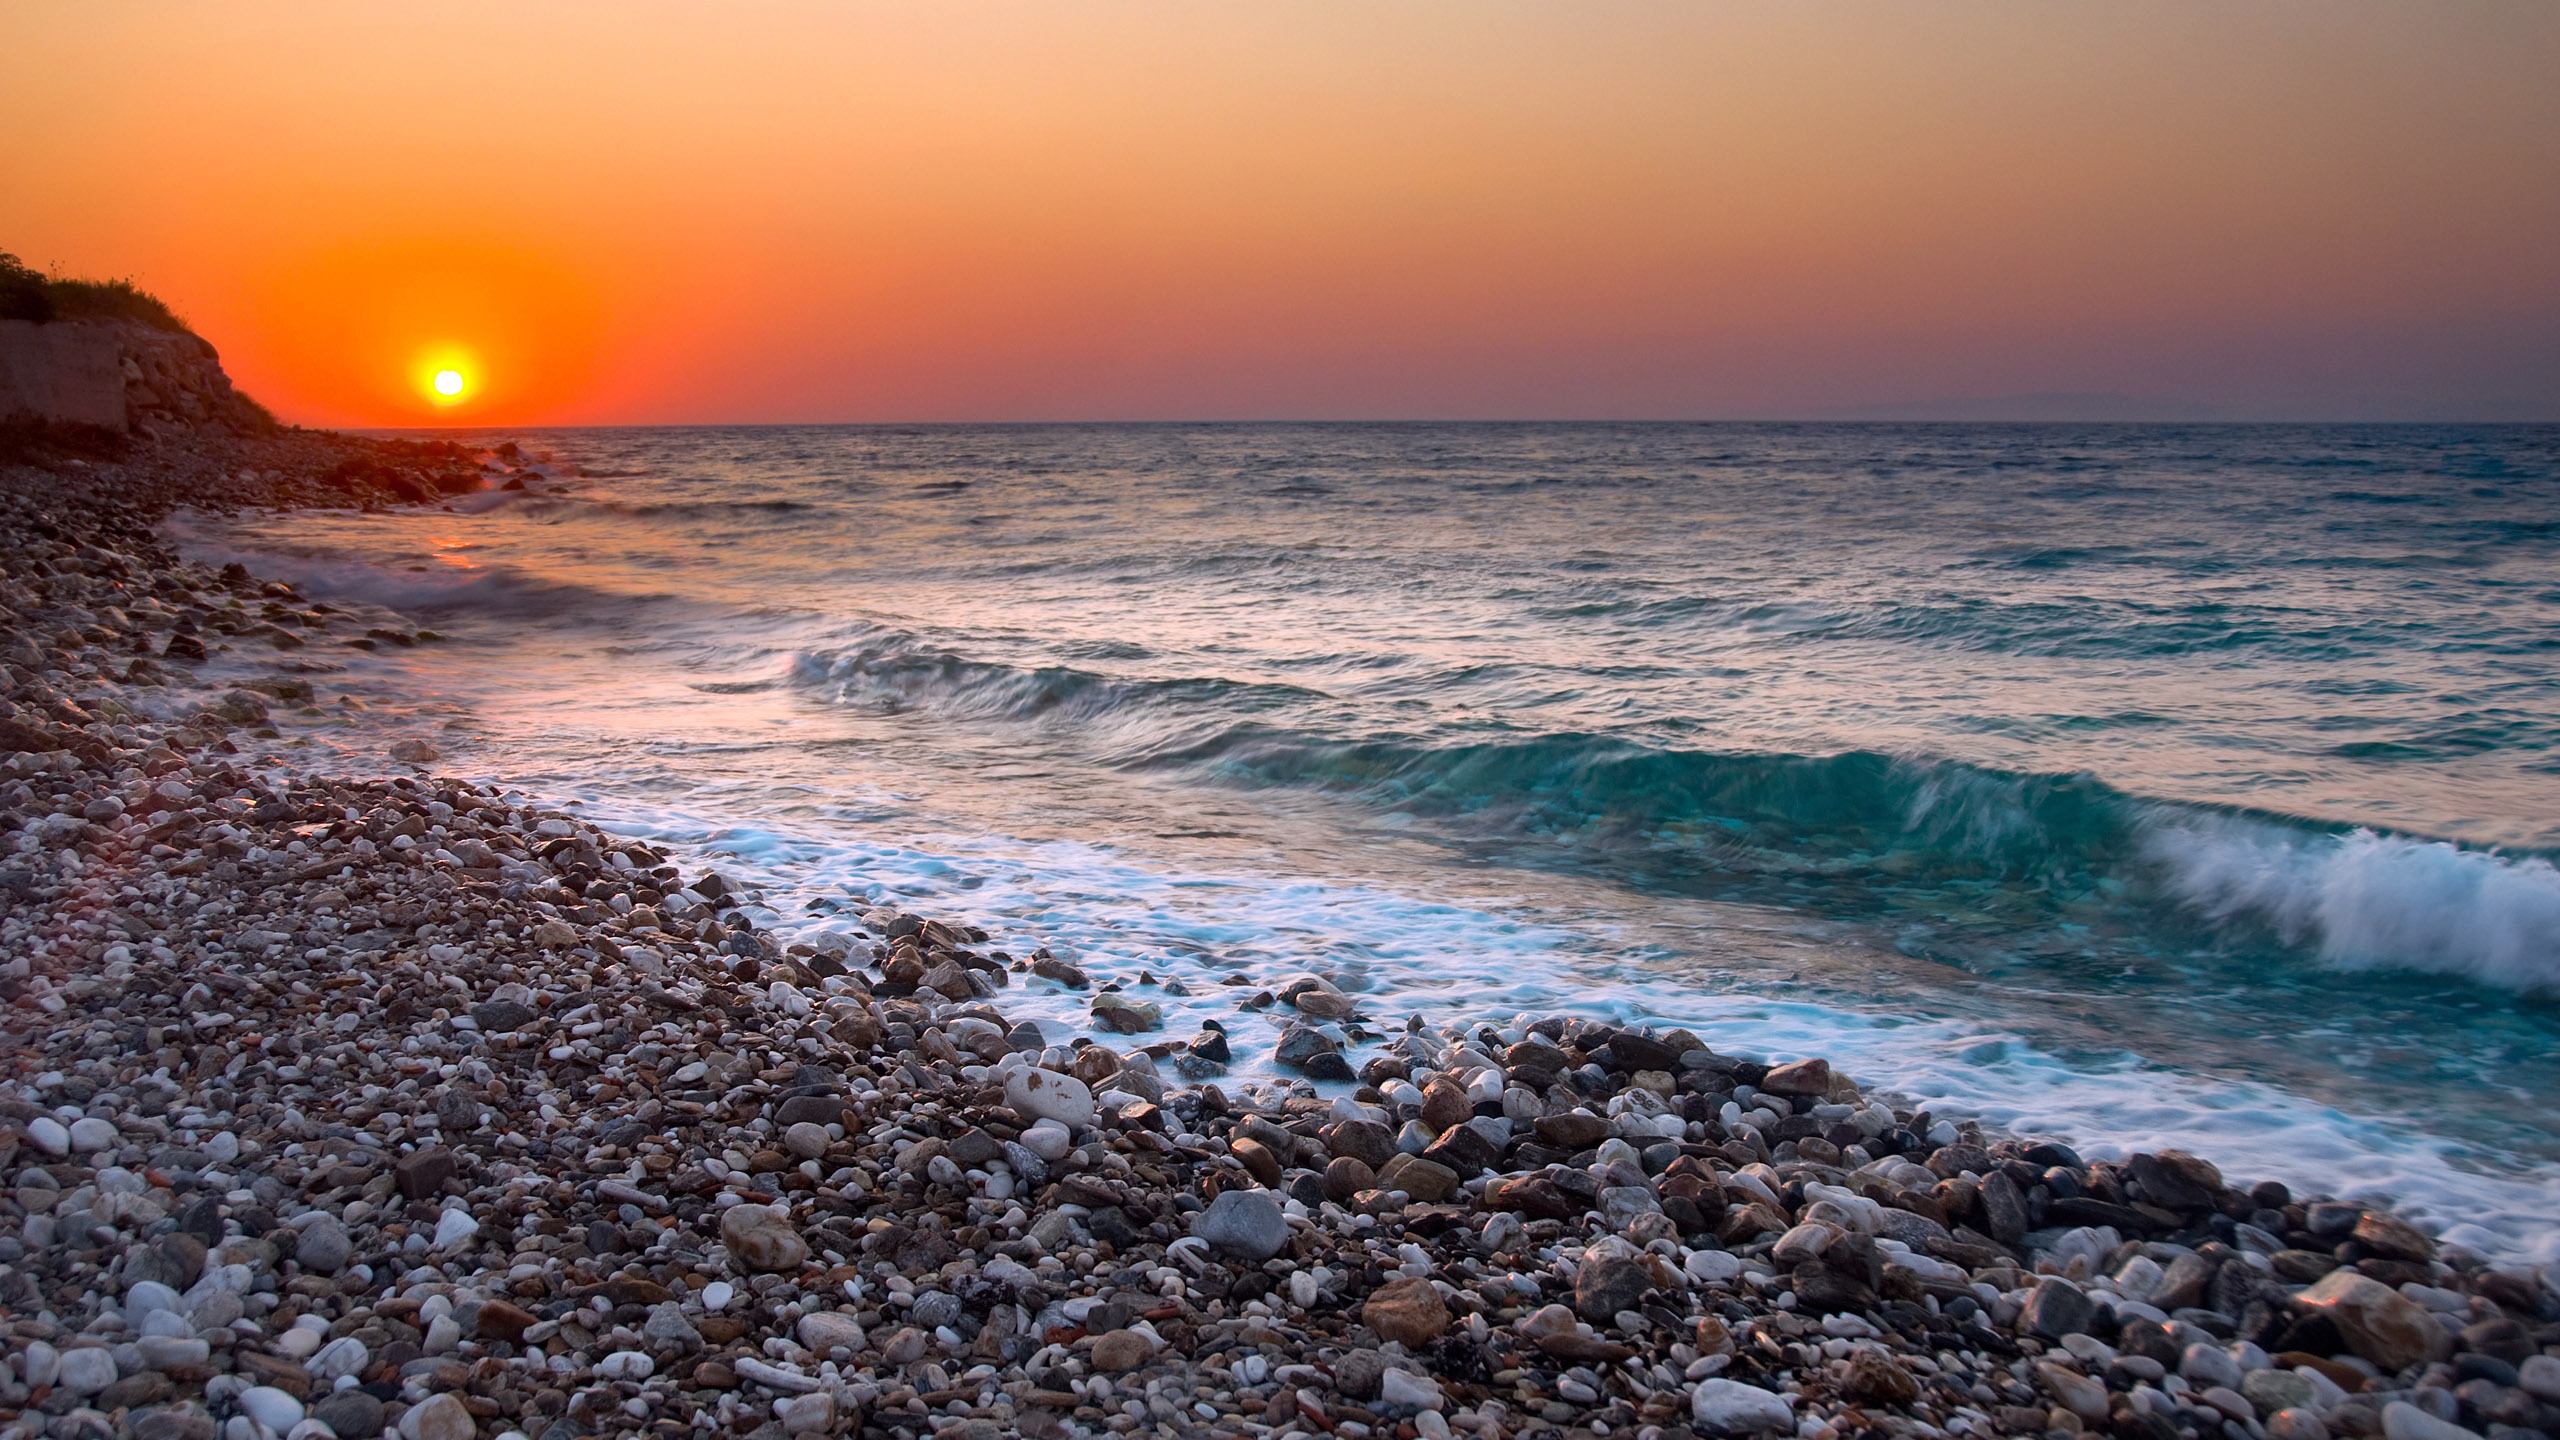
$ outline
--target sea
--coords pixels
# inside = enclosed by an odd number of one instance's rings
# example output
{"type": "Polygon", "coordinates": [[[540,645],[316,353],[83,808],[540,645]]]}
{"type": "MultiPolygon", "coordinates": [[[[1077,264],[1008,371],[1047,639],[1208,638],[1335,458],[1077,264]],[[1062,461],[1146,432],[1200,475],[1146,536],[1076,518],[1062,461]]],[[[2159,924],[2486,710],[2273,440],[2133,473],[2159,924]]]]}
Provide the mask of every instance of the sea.
{"type": "MultiPolygon", "coordinates": [[[[1446,423],[683,427],[435,432],[521,465],[514,484],[412,511],[185,516],[173,530],[189,553],[293,580],[324,601],[398,608],[443,638],[315,657],[357,701],[298,743],[379,755],[386,734],[428,739],[441,765],[662,843],[758,893],[757,916],[788,939],[854,929],[880,903],[978,926],[1017,957],[1043,945],[1166,1014],[1164,1040],[1223,1024],[1236,1054],[1229,1086],[1269,1085],[1279,1020],[1238,1000],[1306,971],[1362,996],[1373,1034],[1563,1012],[1689,1028],[1719,1050],[1780,1060],[1812,1054],[1935,1114],[2066,1139],[2094,1157],[2175,1146],[2303,1192],[2389,1198],[2482,1255],[2560,1261],[2560,427],[1446,423]]],[[[1020,974],[998,1003],[1059,1035],[1092,1034],[1085,995],[1020,974]]]]}

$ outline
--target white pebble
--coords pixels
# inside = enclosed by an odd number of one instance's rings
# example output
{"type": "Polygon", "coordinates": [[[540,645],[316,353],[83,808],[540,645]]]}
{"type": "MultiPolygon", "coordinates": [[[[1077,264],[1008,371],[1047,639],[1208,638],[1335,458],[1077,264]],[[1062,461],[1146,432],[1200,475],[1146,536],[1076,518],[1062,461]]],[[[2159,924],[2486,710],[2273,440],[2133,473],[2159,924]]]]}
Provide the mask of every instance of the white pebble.
{"type": "Polygon", "coordinates": [[[438,1220],[432,1245],[438,1249],[449,1249],[477,1235],[480,1230],[479,1224],[468,1212],[456,1209],[444,1211],[438,1220]]]}
{"type": "Polygon", "coordinates": [[[299,1400],[281,1389],[268,1386],[254,1386],[240,1393],[236,1402],[241,1411],[275,1434],[282,1435],[305,1418],[305,1408],[299,1400]]]}
{"type": "Polygon", "coordinates": [[[595,1373],[601,1380],[646,1380],[654,1371],[654,1360],[645,1352],[625,1350],[609,1354],[596,1364],[595,1373]]]}

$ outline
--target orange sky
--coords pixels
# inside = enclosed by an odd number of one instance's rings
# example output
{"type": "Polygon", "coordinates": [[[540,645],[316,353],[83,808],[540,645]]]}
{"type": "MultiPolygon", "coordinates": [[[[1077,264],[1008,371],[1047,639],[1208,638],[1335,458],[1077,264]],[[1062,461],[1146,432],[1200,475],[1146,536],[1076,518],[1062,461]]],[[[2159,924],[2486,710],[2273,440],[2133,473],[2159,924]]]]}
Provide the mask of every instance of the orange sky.
{"type": "Polygon", "coordinates": [[[235,379],[291,420],[335,424],[1234,417],[1797,415],[1882,403],[2071,390],[2196,400],[2242,415],[2560,418],[2560,5],[2515,3],[1766,3],[1452,0],[908,3],[13,4],[0,19],[0,249],[79,274],[133,275],[219,344],[235,379]],[[450,411],[429,406],[418,368],[430,351],[468,354],[476,389],[450,411]]]}

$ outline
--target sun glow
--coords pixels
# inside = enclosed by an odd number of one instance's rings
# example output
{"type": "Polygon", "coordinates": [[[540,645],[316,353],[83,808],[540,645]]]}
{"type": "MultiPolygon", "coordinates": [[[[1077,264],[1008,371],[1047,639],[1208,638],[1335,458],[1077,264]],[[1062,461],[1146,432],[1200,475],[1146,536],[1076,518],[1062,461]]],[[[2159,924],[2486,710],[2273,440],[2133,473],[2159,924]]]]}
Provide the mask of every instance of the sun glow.
{"type": "Polygon", "coordinates": [[[437,410],[450,409],[473,401],[484,384],[476,355],[448,343],[414,355],[410,364],[410,374],[419,394],[437,410]]]}

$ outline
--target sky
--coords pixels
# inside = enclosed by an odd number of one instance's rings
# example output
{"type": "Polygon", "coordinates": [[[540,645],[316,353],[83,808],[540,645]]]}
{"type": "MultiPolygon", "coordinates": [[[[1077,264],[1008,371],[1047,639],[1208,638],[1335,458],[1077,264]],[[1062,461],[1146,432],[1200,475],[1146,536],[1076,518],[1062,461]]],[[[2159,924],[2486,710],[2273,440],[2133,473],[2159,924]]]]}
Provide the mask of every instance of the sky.
{"type": "Polygon", "coordinates": [[[940,0],[291,5],[24,0],[0,13],[0,249],[69,274],[135,278],[218,345],[236,382],[291,421],[335,425],[1272,418],[1691,418],[2000,413],[2006,407],[2254,418],[2560,420],[2560,15],[2547,0],[2022,3],[1660,0],[1286,0],[1262,4],[940,0]],[[460,403],[432,403],[439,368],[468,377],[460,403]]]}

